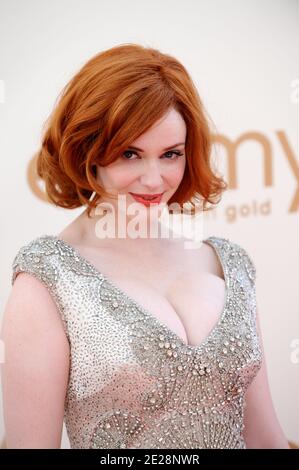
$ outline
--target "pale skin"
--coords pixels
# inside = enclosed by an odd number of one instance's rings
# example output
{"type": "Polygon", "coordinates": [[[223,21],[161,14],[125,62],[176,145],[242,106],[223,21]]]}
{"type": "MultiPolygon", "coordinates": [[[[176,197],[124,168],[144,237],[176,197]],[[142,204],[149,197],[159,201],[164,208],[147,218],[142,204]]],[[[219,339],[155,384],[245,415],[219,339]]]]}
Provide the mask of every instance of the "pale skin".
{"type": "MultiPolygon", "coordinates": [[[[151,311],[186,343],[197,345],[204,339],[217,321],[223,306],[225,291],[222,269],[213,249],[205,244],[195,254],[183,248],[182,240],[141,238],[137,239],[120,239],[98,240],[94,230],[94,220],[90,221],[84,212],[58,235],[77,248],[79,252],[113,279],[125,291],[151,311]],[[132,264],[132,256],[138,252],[147,268],[143,271],[132,264]],[[125,272],[130,261],[130,276],[117,276],[117,272],[125,272]],[[186,307],[189,300],[195,307],[193,317],[186,307]],[[205,314],[200,318],[194,314],[204,307],[205,314]],[[145,290],[152,300],[150,304],[145,304],[145,290]],[[113,255],[117,261],[118,270],[114,269],[113,255]],[[184,297],[186,282],[190,289],[184,297]],[[205,286],[200,292],[199,285],[205,286]]],[[[11,290],[5,309],[1,336],[5,344],[5,362],[2,367],[4,414],[7,448],[60,448],[62,432],[64,405],[70,367],[70,347],[62,325],[60,314],[47,288],[37,279],[26,273],[20,273],[11,290]]],[[[183,144],[173,149],[184,154],[172,161],[164,159],[166,146],[186,140],[186,127],[182,118],[174,109],[131,144],[144,150],[133,156],[134,161],[119,160],[107,168],[98,167],[98,180],[113,194],[125,194],[129,202],[135,201],[129,193],[159,193],[164,191],[163,202],[167,201],[177,189],[183,177],[186,162],[183,144]]],[[[271,396],[264,357],[262,366],[246,393],[245,425],[244,436],[247,448],[289,448],[287,440],[278,421],[271,396]]],[[[257,325],[262,345],[262,335],[258,319],[257,325]]],[[[113,200],[106,200],[114,204],[113,200]]]]}

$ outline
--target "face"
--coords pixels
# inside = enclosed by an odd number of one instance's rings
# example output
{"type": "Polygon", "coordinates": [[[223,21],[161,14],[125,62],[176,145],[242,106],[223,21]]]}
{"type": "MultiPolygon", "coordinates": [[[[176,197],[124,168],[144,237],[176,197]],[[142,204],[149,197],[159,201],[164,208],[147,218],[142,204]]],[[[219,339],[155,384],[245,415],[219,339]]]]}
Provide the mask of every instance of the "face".
{"type": "MultiPolygon", "coordinates": [[[[105,167],[97,166],[97,181],[108,191],[114,195],[124,195],[127,206],[132,203],[139,204],[131,193],[144,195],[163,194],[158,204],[166,203],[178,189],[183,177],[186,163],[185,150],[185,143],[187,130],[185,122],[180,114],[173,108],[148,130],[136,139],[119,157],[116,161],[105,167]]],[[[99,202],[110,202],[116,209],[117,199],[109,198],[101,198],[99,202]]],[[[141,202],[138,202],[148,211],[148,207],[141,202]]]]}

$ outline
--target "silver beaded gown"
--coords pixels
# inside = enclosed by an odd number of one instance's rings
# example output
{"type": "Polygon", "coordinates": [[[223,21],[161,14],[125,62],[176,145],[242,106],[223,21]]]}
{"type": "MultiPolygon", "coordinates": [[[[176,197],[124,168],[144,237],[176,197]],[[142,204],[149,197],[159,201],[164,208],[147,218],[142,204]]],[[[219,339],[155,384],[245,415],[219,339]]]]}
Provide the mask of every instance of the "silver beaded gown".
{"type": "Polygon", "coordinates": [[[28,272],[40,280],[48,289],[58,308],[71,351],[69,380],[65,402],[64,420],[71,448],[91,448],[104,449],[127,448],[159,449],[246,448],[243,432],[244,427],[245,393],[261,366],[262,358],[261,346],[256,326],[256,270],[252,260],[244,248],[226,238],[212,236],[204,240],[214,248],[223,269],[226,288],[225,306],[218,321],[205,340],[195,347],[186,343],[158,319],[126,294],[67,243],[56,236],[45,234],[34,239],[19,249],[12,263],[12,285],[20,271],[28,272]]]}

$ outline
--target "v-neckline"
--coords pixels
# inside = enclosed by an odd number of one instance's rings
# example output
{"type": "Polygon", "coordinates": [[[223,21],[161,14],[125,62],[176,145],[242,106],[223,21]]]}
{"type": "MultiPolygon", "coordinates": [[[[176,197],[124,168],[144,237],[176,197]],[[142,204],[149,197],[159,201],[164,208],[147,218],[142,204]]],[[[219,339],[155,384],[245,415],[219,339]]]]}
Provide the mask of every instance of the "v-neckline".
{"type": "Polygon", "coordinates": [[[51,238],[57,241],[66,247],[80,260],[101,278],[102,281],[104,282],[121,297],[125,299],[134,306],[134,308],[143,313],[149,320],[154,322],[158,328],[164,330],[164,334],[171,337],[180,344],[180,346],[194,352],[203,349],[213,336],[218,329],[219,329],[228,309],[230,293],[230,287],[229,274],[226,269],[222,255],[216,244],[213,243],[213,235],[203,240],[202,243],[207,243],[213,248],[220,263],[223,274],[225,286],[225,300],[223,309],[217,321],[208,334],[198,345],[192,345],[187,343],[176,333],[172,330],[166,324],[161,321],[147,309],[140,304],[128,294],[115,284],[113,280],[108,277],[91,262],[81,254],[78,250],[63,239],[58,236],[45,234],[41,238],[51,238]]]}

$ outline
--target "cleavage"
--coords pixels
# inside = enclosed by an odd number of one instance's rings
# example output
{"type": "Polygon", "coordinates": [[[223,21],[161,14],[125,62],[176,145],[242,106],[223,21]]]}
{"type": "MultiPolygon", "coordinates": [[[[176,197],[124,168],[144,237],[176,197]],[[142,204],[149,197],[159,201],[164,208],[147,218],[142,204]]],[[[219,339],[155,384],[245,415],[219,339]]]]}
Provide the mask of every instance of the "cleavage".
{"type": "Polygon", "coordinates": [[[152,316],[174,333],[186,344],[193,346],[197,346],[206,339],[210,332],[218,322],[224,308],[225,298],[225,283],[223,279],[211,273],[203,272],[196,276],[188,275],[178,276],[168,287],[165,292],[161,285],[157,288],[149,283],[134,277],[114,277],[113,283],[117,287],[131,298],[135,303],[143,308],[152,316]]]}

